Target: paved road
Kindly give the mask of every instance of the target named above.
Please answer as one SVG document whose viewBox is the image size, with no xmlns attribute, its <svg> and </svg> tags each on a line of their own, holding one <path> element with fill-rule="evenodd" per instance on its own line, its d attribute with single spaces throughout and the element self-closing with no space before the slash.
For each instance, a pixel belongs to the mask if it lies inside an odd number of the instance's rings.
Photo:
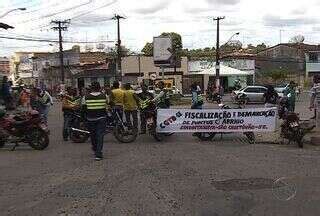
<svg viewBox="0 0 320 216">
<path fill-rule="evenodd" d="M 141 136 L 134 144 L 119 144 L 110 136 L 105 137 L 105 159 L 101 162 L 95 162 L 88 143 L 82 144 L 74 144 L 70 142 L 63 142 L 61 136 L 61 127 L 62 117 L 58 106 L 54 106 L 50 113 L 51 143 L 47 150 L 38 153 L 24 146 L 12 153 L 7 149 L 0 150 L 0 215 L 154 215 L 202 215 L 214 216 L 249 215 L 320 215 L 320 209 L 320 148 L 309 146 L 302 150 L 292 146 L 259 144 L 249 145 L 239 137 L 232 135 L 210 142 L 202 143 L 188 134 L 180 134 L 170 137 L 163 143 L 157 143 L 149 136 Z M 297 110 L 304 111 L 302 101 Z M 306 116 L 310 116 L 309 112 L 302 112 Z"/>
</svg>

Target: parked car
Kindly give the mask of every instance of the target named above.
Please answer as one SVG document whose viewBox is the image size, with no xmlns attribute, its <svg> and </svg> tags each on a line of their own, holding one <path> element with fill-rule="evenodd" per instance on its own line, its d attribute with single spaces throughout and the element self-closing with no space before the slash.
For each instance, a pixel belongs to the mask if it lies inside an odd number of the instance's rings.
<svg viewBox="0 0 320 216">
<path fill-rule="evenodd" d="M 237 95 L 241 94 L 245 95 L 248 101 L 246 102 L 253 103 L 264 103 L 264 93 L 266 93 L 267 89 L 266 87 L 262 86 L 248 86 L 233 92 L 232 94 L 232 98 L 234 102 Z"/>
<path fill-rule="evenodd" d="M 284 93 L 283 95 L 285 89 L 290 85 L 287 83 L 283 83 L 285 84 L 282 84 L 275 86 L 274 90 L 275 88 L 275 90 L 278 94 L 280 98 L 283 97 Z"/>
</svg>

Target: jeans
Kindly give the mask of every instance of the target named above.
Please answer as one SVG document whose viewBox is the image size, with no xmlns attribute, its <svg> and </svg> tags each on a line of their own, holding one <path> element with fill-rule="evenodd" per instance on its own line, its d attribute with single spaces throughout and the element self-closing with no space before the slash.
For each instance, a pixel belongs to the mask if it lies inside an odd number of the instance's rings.
<svg viewBox="0 0 320 216">
<path fill-rule="evenodd" d="M 137 114 L 138 116 L 137 110 L 131 110 L 133 111 L 125 110 L 125 114 L 127 125 L 128 123 L 128 128 L 134 130 L 135 132 L 138 131 L 138 118 Z M 132 122 L 131 119 L 131 115 L 132 117 Z"/>
<path fill-rule="evenodd" d="M 97 157 L 101 157 L 103 156 L 102 152 L 103 148 L 104 137 L 106 129 L 106 118 L 104 118 L 94 121 L 89 121 L 87 122 L 89 131 L 90 131 L 91 140 L 92 148 L 95 153 L 96 158 Z"/>
<path fill-rule="evenodd" d="M 39 112 L 42 117 L 45 124 L 49 123 L 48 122 L 48 116 L 49 110 L 49 106 L 40 106 L 39 108 Z"/>
<path fill-rule="evenodd" d="M 147 127 L 146 123 L 147 111 L 143 110 L 141 110 L 140 113 L 140 129 L 142 133 L 145 133 L 146 131 L 146 125 Z"/>
<path fill-rule="evenodd" d="M 63 139 L 66 140 L 69 138 L 70 134 L 71 126 L 72 118 L 72 114 L 66 113 L 64 113 L 63 118 L 64 116 L 63 131 Z"/>
</svg>

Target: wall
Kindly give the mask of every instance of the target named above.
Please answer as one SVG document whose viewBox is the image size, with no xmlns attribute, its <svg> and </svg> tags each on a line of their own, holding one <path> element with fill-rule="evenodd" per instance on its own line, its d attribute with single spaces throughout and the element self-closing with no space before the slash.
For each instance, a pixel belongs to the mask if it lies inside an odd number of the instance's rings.
<svg viewBox="0 0 320 216">
<path fill-rule="evenodd" d="M 130 56 L 122 58 L 122 73 L 124 77 L 123 79 L 125 83 L 127 81 L 133 82 L 134 80 L 137 84 L 139 79 L 140 80 L 141 80 L 140 75 L 146 80 L 150 79 L 150 74 L 155 74 L 157 75 L 157 79 L 161 79 L 162 77 L 161 69 L 157 67 L 154 66 L 153 57 L 141 56 L 140 57 L 140 73 L 139 70 L 139 56 Z M 181 67 L 180 68 L 176 68 L 176 74 L 174 74 L 174 68 L 165 68 L 164 73 L 165 71 L 165 79 L 174 79 L 175 83 L 175 85 L 178 89 L 182 90 L 182 76 L 187 74 L 188 72 L 188 62 L 187 57 L 182 57 L 181 63 Z"/>
</svg>

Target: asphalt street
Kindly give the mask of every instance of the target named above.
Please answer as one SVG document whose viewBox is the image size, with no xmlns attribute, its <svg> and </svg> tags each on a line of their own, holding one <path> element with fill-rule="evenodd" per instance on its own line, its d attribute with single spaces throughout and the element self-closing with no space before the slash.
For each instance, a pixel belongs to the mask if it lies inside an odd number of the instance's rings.
<svg viewBox="0 0 320 216">
<path fill-rule="evenodd" d="M 35 151 L 24 145 L 13 152 L 6 148 L 0 150 L 0 215 L 46 215 L 172 215 L 226 216 L 237 215 L 250 215 L 254 216 L 267 215 L 302 215 L 315 216 L 320 215 L 320 147 L 308 145 L 303 149 L 299 149 L 294 145 L 267 144 L 261 141 L 251 145 L 240 135 L 230 134 L 210 142 L 201 142 L 189 134 L 175 134 L 160 144 L 148 135 L 140 136 L 135 143 L 120 144 L 110 135 L 105 136 L 104 161 L 94 162 L 89 143 L 78 144 L 62 141 L 62 117 L 60 104 L 55 104 L 50 113 L 49 126 L 51 131 L 49 148 L 44 151 Z M 308 118 L 313 114 L 307 110 L 307 97 L 303 97 L 297 104 L 297 109 L 303 118 Z M 257 135 L 259 140 L 266 141 L 274 139 L 277 133 Z"/>
</svg>

